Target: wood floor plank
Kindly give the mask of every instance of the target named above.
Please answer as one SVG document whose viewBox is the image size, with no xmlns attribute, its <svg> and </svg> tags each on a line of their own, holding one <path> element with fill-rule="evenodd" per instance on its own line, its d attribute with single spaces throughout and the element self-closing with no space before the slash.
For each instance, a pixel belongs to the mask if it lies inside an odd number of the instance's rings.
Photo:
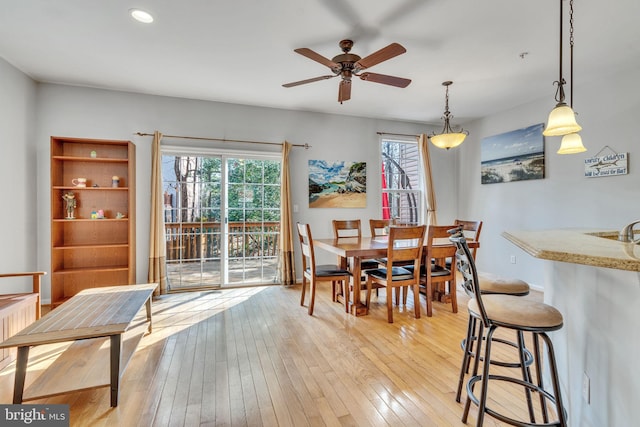
<svg viewBox="0 0 640 427">
<path fill-rule="evenodd" d="M 459 294 L 460 313 L 452 314 L 450 305 L 434 303 L 434 317 L 414 319 L 412 295 L 406 306 L 394 307 L 394 324 L 387 323 L 384 291 L 375 299 L 369 315 L 357 318 L 346 313 L 342 305 L 331 301 L 329 286 L 319 286 L 314 316 L 308 316 L 306 308 L 299 305 L 300 286 L 245 288 L 167 295 L 153 300 L 154 331 L 143 338 L 122 378 L 119 406 L 110 408 L 108 388 L 64 394 L 32 403 L 69 403 L 72 426 L 276 426 L 459 426 L 464 404 L 455 402 L 455 392 L 462 353 L 459 343 L 467 328 L 466 295 Z M 492 383 L 489 406 L 519 417 L 527 415 L 522 390 Z M 32 382 L 61 352 L 57 347 L 40 346 L 32 349 L 27 383 Z M 0 371 L 0 403 L 11 402 L 15 363 Z M 493 353 L 504 360 L 513 359 L 513 350 L 496 345 Z M 501 426 L 495 420 L 485 417 L 485 426 Z M 476 408 L 472 406 L 468 423 L 474 425 Z"/>
</svg>

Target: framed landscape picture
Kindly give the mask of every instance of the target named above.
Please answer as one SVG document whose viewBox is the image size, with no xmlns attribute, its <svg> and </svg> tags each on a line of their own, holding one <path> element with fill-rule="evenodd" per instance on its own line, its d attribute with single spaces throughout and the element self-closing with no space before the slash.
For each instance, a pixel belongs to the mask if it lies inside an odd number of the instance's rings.
<svg viewBox="0 0 640 427">
<path fill-rule="evenodd" d="M 541 123 L 524 128 L 484 138 L 481 143 L 481 184 L 488 184 L 537 179 L 543 179 L 545 170 L 544 145 L 544 139 L 542 133 L 545 124 Z"/>
<path fill-rule="evenodd" d="M 319 160 L 309 160 L 309 178 L 308 182 L 309 188 L 309 208 L 366 208 L 366 162 L 331 161 Z"/>
</svg>

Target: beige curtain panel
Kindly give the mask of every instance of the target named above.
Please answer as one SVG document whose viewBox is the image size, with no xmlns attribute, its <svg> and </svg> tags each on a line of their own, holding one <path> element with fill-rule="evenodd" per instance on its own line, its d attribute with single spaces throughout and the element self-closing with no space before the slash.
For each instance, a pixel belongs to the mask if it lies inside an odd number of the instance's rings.
<svg viewBox="0 0 640 427">
<path fill-rule="evenodd" d="M 162 187 L 161 160 L 161 154 L 160 143 L 162 136 L 161 132 L 155 131 L 152 146 L 152 161 L 151 194 L 150 231 L 149 253 L 148 280 L 149 283 L 158 283 L 159 285 L 155 292 L 157 294 L 167 294 L 166 260 L 166 245 L 164 231 L 164 201 Z"/>
<path fill-rule="evenodd" d="M 282 285 L 291 285 L 295 284 L 295 261 L 293 247 L 293 231 L 291 201 L 289 163 L 289 155 L 292 145 L 285 141 L 282 145 L 281 180 L 281 209 L 280 232 L 279 265 L 279 280 Z"/>
<path fill-rule="evenodd" d="M 422 169 L 423 167 L 424 187 L 424 192 L 425 196 L 427 217 L 426 221 L 426 225 L 437 225 L 436 210 L 436 199 L 432 176 L 430 156 L 429 152 L 428 139 L 426 134 L 421 134 L 419 137 L 418 144 Z"/>
</svg>

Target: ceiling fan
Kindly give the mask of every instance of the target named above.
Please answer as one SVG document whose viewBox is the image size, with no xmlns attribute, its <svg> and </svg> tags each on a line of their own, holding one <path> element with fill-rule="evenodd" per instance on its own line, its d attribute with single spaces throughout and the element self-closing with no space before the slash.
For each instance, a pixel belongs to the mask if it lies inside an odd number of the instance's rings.
<svg viewBox="0 0 640 427">
<path fill-rule="evenodd" d="M 363 80 L 378 83 L 404 88 L 410 84 L 412 80 L 399 77 L 368 72 L 360 72 L 377 64 L 390 59 L 406 52 L 406 49 L 398 43 L 393 43 L 363 58 L 350 52 L 353 45 L 353 40 L 341 40 L 339 45 L 343 52 L 330 60 L 310 49 L 306 48 L 294 49 L 295 52 L 326 66 L 332 70 L 333 74 L 326 75 L 299 81 L 283 84 L 287 88 L 340 76 L 341 80 L 339 87 L 338 100 L 341 104 L 351 98 L 351 86 L 352 76 L 356 76 Z"/>
</svg>

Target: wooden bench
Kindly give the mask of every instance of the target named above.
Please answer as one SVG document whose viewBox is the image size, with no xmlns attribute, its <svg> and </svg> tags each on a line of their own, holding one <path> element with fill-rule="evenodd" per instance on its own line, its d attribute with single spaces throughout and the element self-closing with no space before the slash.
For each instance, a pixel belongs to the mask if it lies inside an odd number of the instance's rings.
<svg viewBox="0 0 640 427">
<path fill-rule="evenodd" d="M 118 406 L 119 380 L 145 331 L 128 336 L 123 345 L 123 335 L 132 328 L 134 319 L 144 305 L 150 333 L 152 328 L 151 319 L 151 297 L 158 284 L 141 284 L 95 288 L 83 290 L 57 308 L 0 344 L 0 348 L 18 347 L 13 402 L 19 404 L 25 401 L 48 397 L 79 390 L 110 386 L 111 392 L 111 407 Z M 49 368 L 34 381 L 25 392 L 24 388 L 30 347 L 39 345 L 66 342 L 74 342 Z M 110 352 L 99 350 L 107 339 L 110 344 Z M 110 367 L 109 371 L 102 366 L 108 363 Z M 78 364 L 77 360 L 83 360 L 83 364 Z"/>
<path fill-rule="evenodd" d="M 32 276 L 32 293 L 19 293 L 5 294 L 0 289 L 0 344 L 35 321 L 40 318 L 40 295 L 41 277 L 47 272 L 22 272 L 18 273 L 10 273 L 0 274 L 0 279 L 5 278 L 16 278 Z M 15 349 L 9 348 L 0 349 L 0 370 L 15 360 L 16 354 Z M 3 286 L 8 281 L 4 281 Z"/>
</svg>

